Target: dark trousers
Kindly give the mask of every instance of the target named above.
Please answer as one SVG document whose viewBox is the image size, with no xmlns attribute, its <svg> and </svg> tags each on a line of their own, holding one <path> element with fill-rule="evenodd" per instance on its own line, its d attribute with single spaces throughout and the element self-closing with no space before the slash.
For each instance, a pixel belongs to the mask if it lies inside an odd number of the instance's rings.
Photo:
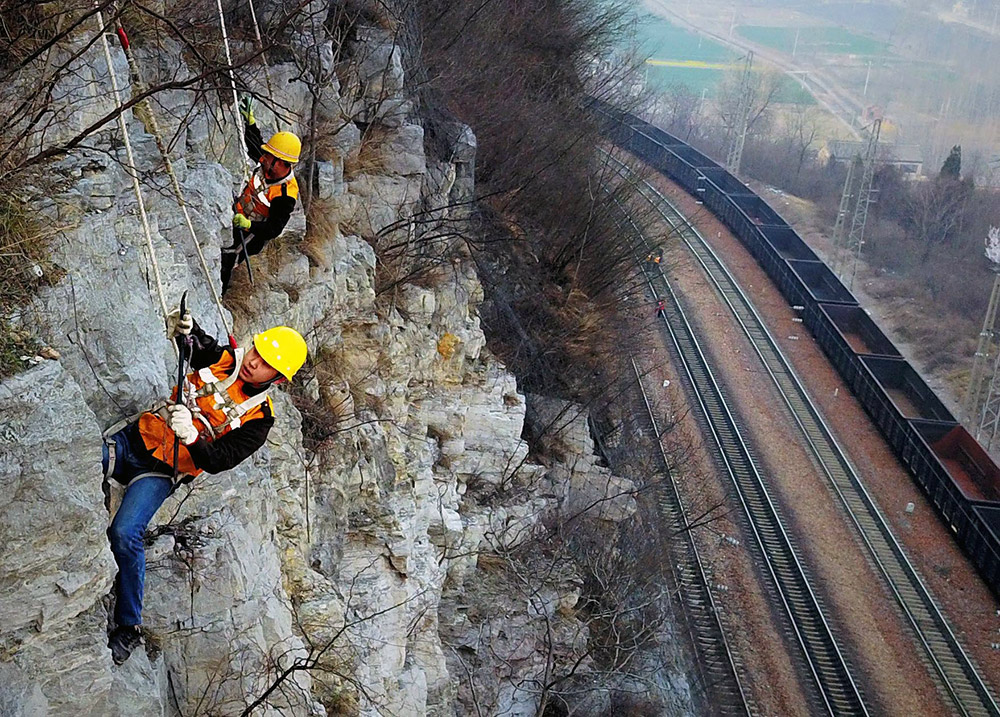
<svg viewBox="0 0 1000 717">
<path fill-rule="evenodd" d="M 243 230 L 233 226 L 233 245 L 222 250 L 222 267 L 221 271 L 222 293 L 225 293 L 229 286 L 234 268 L 245 260 L 240 234 Z M 246 237 L 246 243 L 247 255 L 252 256 L 259 254 L 267 244 L 267 239 L 259 239 L 250 232 L 244 232 Z"/>
</svg>

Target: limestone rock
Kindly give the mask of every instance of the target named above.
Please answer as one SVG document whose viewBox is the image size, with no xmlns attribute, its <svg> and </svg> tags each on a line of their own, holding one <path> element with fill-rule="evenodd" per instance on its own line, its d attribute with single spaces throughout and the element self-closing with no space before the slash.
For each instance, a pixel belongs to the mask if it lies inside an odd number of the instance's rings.
<svg viewBox="0 0 1000 717">
<path fill-rule="evenodd" d="M 330 200 L 339 195 L 343 194 L 346 189 L 343 173 L 343 159 L 339 157 L 338 161 L 324 162 L 317 162 L 317 168 L 319 179 L 319 185 L 318 198 L 322 200 Z"/>
<path fill-rule="evenodd" d="M 614 522 L 624 520 L 636 511 L 635 497 L 636 485 L 629 479 L 614 475 L 610 470 L 598 464 L 593 441 L 590 433 L 585 409 L 567 402 L 530 394 L 526 420 L 541 446 L 563 464 L 554 469 L 554 482 L 563 486 L 563 512 L 568 516 L 586 509 L 595 517 Z"/>
<path fill-rule="evenodd" d="M 412 213 L 420 198 L 421 181 L 419 177 L 389 176 L 362 174 L 348 182 L 348 192 L 359 200 L 353 207 L 353 215 L 345 217 L 342 221 L 353 231 L 365 237 L 373 238 L 385 228 L 399 221 L 400 217 Z"/>
<path fill-rule="evenodd" d="M 356 40 L 348 44 L 348 52 L 352 58 L 351 71 L 352 75 L 349 86 L 344 88 L 344 93 L 361 104 L 365 121 L 372 121 L 373 117 L 386 115 L 386 105 L 397 99 L 404 86 L 401 50 L 390 33 L 382 28 L 368 25 L 357 28 Z"/>
<path fill-rule="evenodd" d="M 48 714 L 49 710 L 49 704 L 39 685 L 28 675 L 14 665 L 10 664 L 0 663 L 0 696 L 0 713 L 12 717 L 30 717 Z"/>
<path fill-rule="evenodd" d="M 436 298 L 433 290 L 410 284 L 403 284 L 396 296 L 397 307 L 410 321 L 425 321 L 429 323 L 434 315 L 436 307 Z"/>
<path fill-rule="evenodd" d="M 427 171 L 427 162 L 424 151 L 424 131 L 421 126 L 414 124 L 404 124 L 392 131 L 379 147 L 383 173 L 390 176 L 397 175 L 401 176 L 422 175 Z"/>
<path fill-rule="evenodd" d="M 100 429 L 79 388 L 59 362 L 49 362 L 0 383 L 0 412 L 5 417 L 0 440 L 0 476 L 6 495 L 0 514 L 0 536 L 5 547 L 0 562 L 0 580 L 5 598 L 0 603 L 0 627 L 5 645 L 28 642 L 85 611 L 93 604 L 93 594 L 108 590 L 115 570 L 105 534 L 107 519 L 101 491 Z"/>
<path fill-rule="evenodd" d="M 49 362 L 0 384 L 0 409 L 7 418 L 0 444 L 0 478 L 8 494 L 0 530 L 5 547 L 0 566 L 0 641 L 10 662 L 1 667 L 0 702 L 3 714 L 117 714 L 120 706 L 126 713 L 162 714 L 163 704 L 155 670 L 131 677 L 112 671 L 107 643 L 107 615 L 97 600 L 109 591 L 115 569 L 105 533 L 108 518 L 101 491 L 100 431 L 81 391 L 60 363 Z"/>
<path fill-rule="evenodd" d="M 66 52 L 82 52 L 81 56 L 70 63 L 69 71 L 63 74 L 52 89 L 51 95 L 60 99 L 49 104 L 45 117 L 37 126 L 44 129 L 30 137 L 29 151 L 33 153 L 52 147 L 61 145 L 115 109 L 116 103 L 113 96 L 107 89 L 110 84 L 107 64 L 98 43 L 83 52 L 84 46 L 89 38 L 79 37 Z M 128 86 L 128 72 L 126 60 L 122 53 L 112 53 L 112 68 L 120 86 Z M 71 57 L 67 55 L 60 58 L 54 58 L 56 62 L 69 61 Z M 131 111 L 127 115 L 131 119 Z"/>
</svg>

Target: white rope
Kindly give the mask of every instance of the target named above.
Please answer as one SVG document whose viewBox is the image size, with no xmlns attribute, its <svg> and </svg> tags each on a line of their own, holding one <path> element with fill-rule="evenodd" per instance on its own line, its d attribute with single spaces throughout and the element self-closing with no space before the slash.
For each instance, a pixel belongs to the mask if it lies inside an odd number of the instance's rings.
<svg viewBox="0 0 1000 717">
<path fill-rule="evenodd" d="M 129 173 L 132 179 L 133 189 L 137 200 L 141 221 L 147 244 L 147 248 L 153 270 L 160 306 L 165 322 L 168 315 L 168 311 L 160 272 L 144 202 L 142 198 L 141 189 L 123 111 L 118 116 L 118 122 L 125 146 Z M 97 16 L 103 48 L 116 105 L 122 107 L 122 102 L 116 79 L 112 60 L 106 34 L 102 13 L 98 9 Z M 176 343 L 170 342 L 176 352 L 178 351 Z"/>
<path fill-rule="evenodd" d="M 217 5 L 228 70 L 233 98 L 233 110 L 235 117 L 235 124 L 242 154 L 240 164 L 242 168 L 244 185 L 248 180 L 249 175 L 246 167 L 249 160 L 247 148 L 238 110 L 238 97 L 227 31 L 222 4 L 222 0 L 217 0 Z"/>
<path fill-rule="evenodd" d="M 176 200 L 181 209 L 192 241 L 194 245 L 211 294 L 217 308 L 220 319 L 227 335 L 232 334 L 220 297 L 216 291 L 211 272 L 194 229 L 192 221 L 167 149 L 162 139 L 158 123 L 148 100 L 143 100 L 139 105 L 143 105 L 143 116 L 149 124 L 148 128 L 153 135 L 169 176 Z M 137 92 L 145 91 L 145 84 L 140 73 L 138 65 L 130 46 L 122 46 L 128 62 L 132 80 Z"/>
<path fill-rule="evenodd" d="M 249 8 L 257 42 L 261 52 L 261 58 L 265 74 L 265 80 L 267 87 L 269 99 L 273 100 L 273 90 L 269 66 L 267 60 L 263 42 L 256 15 L 253 0 L 248 0 Z M 280 131 L 282 127 L 281 119 L 275 111 L 275 118 L 276 128 Z"/>
</svg>

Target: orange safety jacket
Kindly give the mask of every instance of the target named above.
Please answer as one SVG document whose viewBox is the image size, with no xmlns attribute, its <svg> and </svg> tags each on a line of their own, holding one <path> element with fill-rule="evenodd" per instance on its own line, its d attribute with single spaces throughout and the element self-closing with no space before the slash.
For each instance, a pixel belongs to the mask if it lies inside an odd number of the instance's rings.
<svg viewBox="0 0 1000 717">
<path fill-rule="evenodd" d="M 185 383 L 185 403 L 191 411 L 200 436 L 192 448 L 204 441 L 210 442 L 254 420 L 273 416 L 273 405 L 266 391 L 247 393 L 248 386 L 238 375 L 245 351 L 241 348 L 232 351 L 223 351 L 220 360 L 187 375 Z M 145 445 L 153 457 L 170 466 L 173 462 L 174 433 L 167 425 L 165 407 L 159 410 L 143 413 L 139 420 L 139 431 Z M 194 477 L 204 471 L 196 466 L 190 448 L 180 443 L 178 455 L 178 471 Z M 175 386 L 170 399 L 176 399 L 177 391 Z"/>
<path fill-rule="evenodd" d="M 299 193 L 297 181 L 292 170 L 284 179 L 269 184 L 263 174 L 262 170 L 259 165 L 252 172 L 248 181 L 234 203 L 234 213 L 240 213 L 252 221 L 263 221 L 269 218 L 272 201 L 278 197 L 288 197 L 294 202 L 297 198 Z"/>
</svg>

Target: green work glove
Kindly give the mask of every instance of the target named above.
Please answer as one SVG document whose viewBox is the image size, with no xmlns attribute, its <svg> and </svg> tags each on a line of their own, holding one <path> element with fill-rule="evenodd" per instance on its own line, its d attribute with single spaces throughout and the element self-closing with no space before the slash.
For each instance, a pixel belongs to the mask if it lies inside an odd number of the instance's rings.
<svg viewBox="0 0 1000 717">
<path fill-rule="evenodd" d="M 245 231 L 250 229 L 251 225 L 251 221 L 241 213 L 234 214 L 232 222 L 234 227 L 237 227 Z"/>
<path fill-rule="evenodd" d="M 249 95 L 244 95 L 239 103 L 239 111 L 249 125 L 255 125 L 255 118 L 253 110 L 253 98 Z"/>
</svg>

